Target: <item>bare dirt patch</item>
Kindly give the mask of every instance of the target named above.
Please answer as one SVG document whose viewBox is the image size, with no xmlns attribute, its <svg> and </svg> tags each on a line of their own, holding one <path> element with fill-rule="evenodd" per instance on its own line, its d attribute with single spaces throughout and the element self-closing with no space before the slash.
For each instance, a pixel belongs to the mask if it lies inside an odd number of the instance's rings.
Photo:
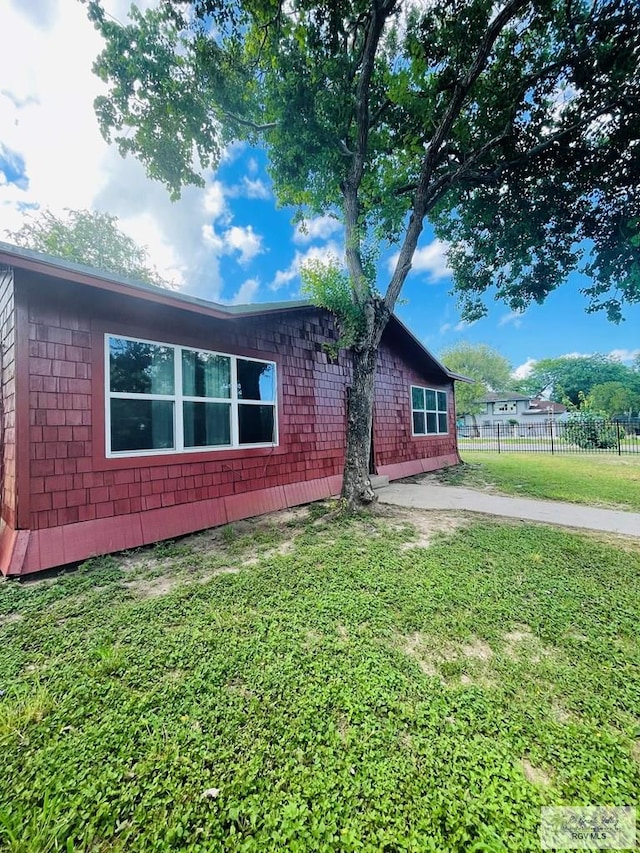
<svg viewBox="0 0 640 853">
<path fill-rule="evenodd" d="M 551 715 L 555 721 L 561 724 L 568 724 L 572 719 L 572 715 L 558 700 L 554 700 L 551 707 Z"/>
<path fill-rule="evenodd" d="M 515 626 L 513 630 L 504 634 L 503 638 L 505 643 L 504 650 L 506 656 L 513 660 L 527 658 L 533 663 L 539 663 L 543 657 L 550 657 L 555 654 L 555 650 L 543 644 L 541 640 L 536 636 L 528 625 L 523 624 Z"/>
<path fill-rule="evenodd" d="M 534 766 L 528 759 L 523 758 L 520 763 L 526 779 L 530 782 L 539 786 L 548 787 L 553 783 L 550 775 L 542 769 Z"/>
<path fill-rule="evenodd" d="M 467 645 L 463 646 L 461 650 L 463 655 L 468 658 L 474 658 L 483 661 L 489 661 L 493 656 L 493 652 L 490 646 L 486 642 L 476 637 L 473 642 Z"/>
<path fill-rule="evenodd" d="M 23 615 L 16 613 L 11 613 L 4 615 L 0 615 L 0 628 L 10 625 L 15 624 L 23 619 Z"/>
<path fill-rule="evenodd" d="M 493 682 L 488 673 L 486 665 L 493 656 L 493 651 L 487 643 L 479 638 L 473 638 L 470 642 L 463 644 L 448 642 L 443 643 L 419 631 L 405 638 L 401 644 L 403 652 L 414 659 L 426 675 L 450 681 L 454 673 L 458 673 L 458 664 L 463 671 L 458 676 L 459 683 L 466 685 L 491 686 Z"/>
<path fill-rule="evenodd" d="M 407 637 L 402 649 L 405 653 L 414 659 L 418 664 L 420 668 L 426 675 L 434 677 L 438 675 L 436 667 L 427 648 L 428 640 L 423 634 L 417 632 Z"/>
<path fill-rule="evenodd" d="M 241 566 L 251 566 L 256 565 L 261 561 L 265 559 L 270 559 L 279 556 L 285 556 L 293 552 L 294 544 L 293 538 L 285 541 L 279 545 L 263 552 L 258 556 L 251 557 L 241 562 Z"/>
<path fill-rule="evenodd" d="M 166 595 L 170 593 L 182 583 L 182 578 L 179 577 L 162 576 L 148 579 L 140 579 L 133 581 L 126 581 L 122 583 L 122 586 L 141 598 L 145 599 L 158 597 Z"/>
<path fill-rule="evenodd" d="M 409 526 L 414 529 L 417 534 L 415 538 L 401 546 L 400 550 L 406 550 L 429 547 L 438 536 L 451 536 L 458 530 L 469 525 L 470 521 L 467 517 L 459 513 L 450 513 L 377 504 L 375 508 L 375 515 L 388 521 L 391 527 L 398 529 Z"/>
</svg>

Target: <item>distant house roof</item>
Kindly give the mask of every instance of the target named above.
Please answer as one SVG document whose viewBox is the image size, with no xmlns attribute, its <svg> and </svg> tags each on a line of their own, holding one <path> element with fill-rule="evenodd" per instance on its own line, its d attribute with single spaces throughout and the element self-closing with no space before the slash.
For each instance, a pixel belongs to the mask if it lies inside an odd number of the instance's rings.
<svg viewBox="0 0 640 853">
<path fill-rule="evenodd" d="M 138 297 L 152 302 L 192 311 L 220 319 L 234 320 L 243 317 L 257 317 L 274 313 L 308 309 L 312 310 L 315 306 L 308 300 L 297 300 L 237 305 L 222 304 L 187 295 L 178 291 L 126 278 L 116 274 L 6 243 L 0 241 L 0 266 L 5 265 L 60 279 L 125 295 Z M 396 316 L 392 315 L 387 328 L 390 334 L 400 337 L 404 348 L 413 351 L 414 356 L 429 368 L 435 366 L 437 370 L 452 380 L 468 382 L 472 380 L 448 370 Z"/>
<path fill-rule="evenodd" d="M 479 399 L 479 402 L 486 403 L 494 402 L 519 401 L 529 402 L 530 398 L 529 396 L 516 393 L 506 392 L 499 392 L 495 393 L 490 393 Z"/>
<path fill-rule="evenodd" d="M 537 397 L 530 400 L 529 409 L 522 414 L 532 414 L 547 413 L 562 414 L 567 411 L 566 406 L 556 402 Z"/>
</svg>

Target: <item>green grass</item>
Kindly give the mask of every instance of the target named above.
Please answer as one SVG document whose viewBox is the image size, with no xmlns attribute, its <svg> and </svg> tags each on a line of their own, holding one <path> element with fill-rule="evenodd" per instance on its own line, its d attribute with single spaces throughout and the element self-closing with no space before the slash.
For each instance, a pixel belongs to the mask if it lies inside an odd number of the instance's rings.
<svg viewBox="0 0 640 853">
<path fill-rule="evenodd" d="M 307 516 L 239 526 L 124 557 L 95 559 L 75 572 L 31 583 L 0 582 L 0 850 L 29 851 L 345 851 L 538 851 L 538 817 L 543 804 L 632 804 L 639 786 L 640 639 L 638 633 L 640 548 L 536 526 L 476 523 L 421 549 L 405 513 L 346 520 L 315 507 Z"/>
<path fill-rule="evenodd" d="M 537 453 L 510 453 L 468 452 L 464 454 L 465 465 L 444 471 L 440 477 L 445 483 L 475 487 L 492 487 L 502 492 L 539 498 L 640 511 L 640 457 L 629 457 L 584 455 L 566 456 Z"/>
</svg>

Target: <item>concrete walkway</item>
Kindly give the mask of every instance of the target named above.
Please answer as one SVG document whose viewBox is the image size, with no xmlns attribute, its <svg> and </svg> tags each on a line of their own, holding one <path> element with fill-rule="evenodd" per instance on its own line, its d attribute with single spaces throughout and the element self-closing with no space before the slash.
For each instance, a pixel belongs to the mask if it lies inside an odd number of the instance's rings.
<svg viewBox="0 0 640 853">
<path fill-rule="evenodd" d="M 575 504 L 504 496 L 466 488 L 440 485 L 431 483 L 413 484 L 394 483 L 376 491 L 381 503 L 424 509 L 459 510 L 539 522 L 567 527 L 583 528 L 620 534 L 640 538 L 640 513 L 603 509 Z"/>
</svg>

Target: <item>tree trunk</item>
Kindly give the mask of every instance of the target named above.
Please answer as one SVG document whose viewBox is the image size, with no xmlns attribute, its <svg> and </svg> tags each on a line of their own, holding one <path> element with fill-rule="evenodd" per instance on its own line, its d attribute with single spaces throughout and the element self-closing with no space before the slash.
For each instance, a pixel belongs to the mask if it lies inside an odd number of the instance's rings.
<svg viewBox="0 0 640 853">
<path fill-rule="evenodd" d="M 374 387 L 377 359 L 377 346 L 368 345 L 364 350 L 352 350 L 353 370 L 353 378 L 347 408 L 347 437 L 342 496 L 351 511 L 365 504 L 369 504 L 377 499 L 372 487 L 369 472 L 373 413 Z"/>
</svg>

